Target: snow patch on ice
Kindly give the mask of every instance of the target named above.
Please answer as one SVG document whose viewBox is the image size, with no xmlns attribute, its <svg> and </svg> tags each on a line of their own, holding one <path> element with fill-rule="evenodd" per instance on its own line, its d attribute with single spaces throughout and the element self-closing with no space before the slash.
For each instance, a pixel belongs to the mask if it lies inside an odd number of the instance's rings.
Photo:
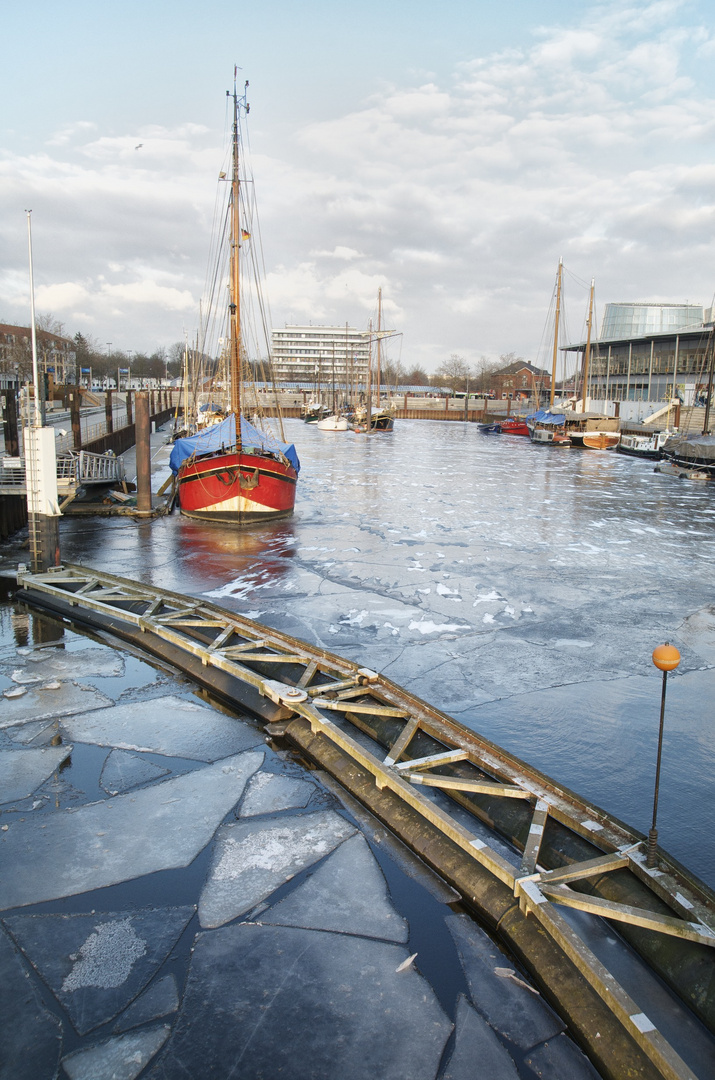
<svg viewBox="0 0 715 1080">
<path fill-rule="evenodd" d="M 81 947 L 77 957 L 70 957 L 76 961 L 71 971 L 63 981 L 62 990 L 66 992 L 85 987 L 93 986 L 105 989 L 121 986 L 129 976 L 134 962 L 146 953 L 146 943 L 137 936 L 129 918 L 98 925 Z"/>
<path fill-rule="evenodd" d="M 408 629 L 412 630 L 416 630 L 423 635 L 461 630 L 470 630 L 469 626 L 462 624 L 452 624 L 446 623 L 438 624 L 429 620 L 422 620 L 420 621 L 414 621 L 410 622 Z"/>
</svg>

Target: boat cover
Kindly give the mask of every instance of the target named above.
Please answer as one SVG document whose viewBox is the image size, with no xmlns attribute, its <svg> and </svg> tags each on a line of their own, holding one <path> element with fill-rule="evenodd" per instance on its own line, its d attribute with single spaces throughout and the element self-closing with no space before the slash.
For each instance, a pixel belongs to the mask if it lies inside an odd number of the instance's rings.
<svg viewBox="0 0 715 1080">
<path fill-rule="evenodd" d="M 527 421 L 535 421 L 533 422 L 554 426 L 563 426 L 565 423 L 565 416 L 562 414 L 553 414 L 546 410 L 540 410 L 531 414 L 526 417 Z"/>
<path fill-rule="evenodd" d="M 676 458 L 701 462 L 715 463 L 715 435 L 697 435 L 695 436 L 682 436 L 676 439 L 667 440 L 666 449 L 668 455 Z"/>
<path fill-rule="evenodd" d="M 177 474 L 183 461 L 192 456 L 219 452 L 224 449 L 228 450 L 236 445 L 236 430 L 235 415 L 232 414 L 223 421 L 208 428 L 193 436 L 177 439 L 170 455 L 170 466 L 173 473 Z M 241 441 L 243 449 L 255 448 L 259 450 L 282 454 L 299 473 L 301 467 L 294 445 L 281 442 L 272 435 L 256 428 L 241 415 Z"/>
</svg>

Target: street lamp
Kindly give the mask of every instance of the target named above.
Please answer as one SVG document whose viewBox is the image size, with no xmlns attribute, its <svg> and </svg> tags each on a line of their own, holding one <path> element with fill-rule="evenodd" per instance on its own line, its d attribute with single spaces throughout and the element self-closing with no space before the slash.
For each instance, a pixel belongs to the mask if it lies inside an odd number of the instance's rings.
<svg viewBox="0 0 715 1080">
<path fill-rule="evenodd" d="M 663 672 L 660 718 L 655 784 L 652 824 L 648 835 L 647 858 L 646 866 L 652 869 L 656 864 L 656 851 L 658 836 L 656 824 L 658 803 L 665 707 L 667 680 L 667 673 L 676 669 L 681 659 L 678 649 L 666 642 L 664 645 L 659 646 L 653 651 L 652 660 L 655 666 Z"/>
</svg>

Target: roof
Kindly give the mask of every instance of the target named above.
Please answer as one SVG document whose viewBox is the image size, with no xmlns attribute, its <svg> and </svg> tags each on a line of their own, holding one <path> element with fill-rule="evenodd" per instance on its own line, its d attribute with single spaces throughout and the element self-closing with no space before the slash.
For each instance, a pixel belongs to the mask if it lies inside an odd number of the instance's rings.
<svg viewBox="0 0 715 1080">
<path fill-rule="evenodd" d="M 682 338 L 701 338 L 713 333 L 714 327 L 711 322 L 700 326 L 676 328 L 637 335 L 612 338 L 591 339 L 591 350 L 595 349 L 599 346 L 610 345 L 626 345 L 632 343 L 646 342 L 678 337 Z M 562 352 L 585 350 L 587 342 L 581 342 L 559 347 Z"/>
<path fill-rule="evenodd" d="M 543 377 L 548 377 L 548 373 L 545 369 L 540 369 L 533 365 L 529 362 L 524 360 L 517 360 L 502 368 L 498 369 L 491 373 L 492 376 L 497 376 L 511 374 L 516 374 L 525 369 L 530 373 L 536 376 Z"/>
</svg>

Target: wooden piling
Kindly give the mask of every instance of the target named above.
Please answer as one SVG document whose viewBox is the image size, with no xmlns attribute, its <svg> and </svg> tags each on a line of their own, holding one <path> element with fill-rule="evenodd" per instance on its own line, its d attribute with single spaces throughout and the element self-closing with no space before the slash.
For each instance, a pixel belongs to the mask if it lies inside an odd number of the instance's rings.
<svg viewBox="0 0 715 1080">
<path fill-rule="evenodd" d="M 149 394 L 145 391 L 136 392 L 135 403 L 136 461 L 137 477 L 137 513 L 150 513 L 152 508 L 151 491 L 151 467 L 150 434 L 151 430 Z"/>
</svg>

